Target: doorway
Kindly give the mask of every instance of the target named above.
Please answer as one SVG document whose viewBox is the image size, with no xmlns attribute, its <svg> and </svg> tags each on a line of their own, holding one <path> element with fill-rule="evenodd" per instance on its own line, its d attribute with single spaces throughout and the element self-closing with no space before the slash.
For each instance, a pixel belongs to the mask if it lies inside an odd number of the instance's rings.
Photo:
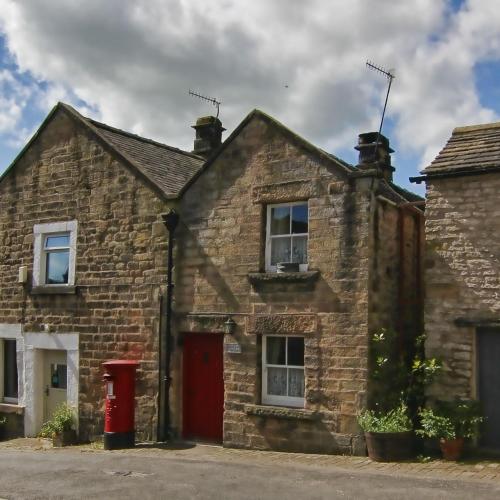
<svg viewBox="0 0 500 500">
<path fill-rule="evenodd" d="M 184 339 L 183 362 L 183 438 L 214 442 L 222 442 L 224 401 L 223 360 L 223 335 L 209 334 L 187 334 Z"/>
<path fill-rule="evenodd" d="M 481 404 L 485 420 L 482 426 L 481 432 L 480 443 L 482 447 L 500 452 L 500 361 L 500 328 L 481 328 L 477 330 L 478 391 Z"/>
<path fill-rule="evenodd" d="M 44 377 L 43 383 L 44 395 L 44 405 L 43 418 L 44 422 L 50 420 L 57 406 L 67 402 L 67 355 L 66 351 L 50 350 L 46 350 L 44 354 L 44 363 L 43 367 Z"/>
</svg>

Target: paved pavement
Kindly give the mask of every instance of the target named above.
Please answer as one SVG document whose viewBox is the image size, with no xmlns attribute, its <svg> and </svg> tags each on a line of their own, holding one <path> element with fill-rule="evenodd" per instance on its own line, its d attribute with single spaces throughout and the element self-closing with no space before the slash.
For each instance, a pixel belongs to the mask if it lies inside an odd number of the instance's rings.
<svg viewBox="0 0 500 500">
<path fill-rule="evenodd" d="M 164 499 L 277 499 L 294 497 L 308 499 L 430 499 L 500 499 L 500 463 L 491 461 L 453 463 L 436 460 L 426 463 L 413 462 L 399 463 L 375 463 L 366 458 L 237 450 L 205 445 L 159 447 L 145 444 L 132 450 L 106 451 L 91 445 L 54 450 L 48 441 L 36 439 L 20 439 L 0 443 L 0 499 L 113 499 L 117 498 Z"/>
</svg>

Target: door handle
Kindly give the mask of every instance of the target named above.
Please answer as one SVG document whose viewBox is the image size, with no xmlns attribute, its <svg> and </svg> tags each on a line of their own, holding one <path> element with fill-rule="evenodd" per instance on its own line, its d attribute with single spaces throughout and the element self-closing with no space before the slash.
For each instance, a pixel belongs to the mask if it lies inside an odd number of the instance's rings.
<svg viewBox="0 0 500 500">
<path fill-rule="evenodd" d="M 45 391 L 44 391 L 46 396 L 49 396 L 49 386 L 47 385 L 45 389 Z"/>
</svg>

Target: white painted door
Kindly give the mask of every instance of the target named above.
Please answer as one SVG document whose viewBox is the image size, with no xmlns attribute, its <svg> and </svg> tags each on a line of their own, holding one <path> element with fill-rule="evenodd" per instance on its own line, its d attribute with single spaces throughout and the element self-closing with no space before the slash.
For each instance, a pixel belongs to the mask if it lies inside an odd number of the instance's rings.
<svg viewBox="0 0 500 500">
<path fill-rule="evenodd" d="M 44 422 L 50 419 L 55 409 L 58 405 L 67 401 L 67 356 L 66 351 L 46 350 L 44 358 Z"/>
</svg>

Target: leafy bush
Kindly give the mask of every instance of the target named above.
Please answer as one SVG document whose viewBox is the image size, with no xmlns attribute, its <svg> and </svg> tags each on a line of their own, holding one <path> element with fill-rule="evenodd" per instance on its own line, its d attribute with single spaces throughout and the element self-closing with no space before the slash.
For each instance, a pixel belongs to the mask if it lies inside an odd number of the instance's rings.
<svg viewBox="0 0 500 500">
<path fill-rule="evenodd" d="M 400 403 L 400 405 L 387 412 L 378 412 L 371 410 L 365 410 L 358 415 L 358 422 L 361 428 L 366 432 L 388 433 L 403 432 L 412 430 L 412 423 L 408 415 L 408 408 L 404 403 Z"/>
<path fill-rule="evenodd" d="M 411 345 L 401 349 L 398 333 L 394 330 L 383 328 L 372 335 L 370 351 L 371 379 L 373 383 L 371 400 L 379 410 L 386 411 L 396 407 L 402 400 L 409 408 L 409 412 L 414 419 L 418 408 L 423 406 L 425 402 L 425 388 L 430 384 L 441 369 L 441 363 L 437 358 L 425 358 L 425 334 L 416 337 Z"/>
<path fill-rule="evenodd" d="M 415 431 L 417 435 L 430 438 L 446 439 L 448 440 L 456 438 L 455 430 L 452 422 L 450 418 L 437 414 L 431 409 L 424 409 L 419 412 L 420 422 L 422 428 Z"/>
<path fill-rule="evenodd" d="M 7 420 L 5 416 L 0 416 L 0 426 L 2 426 L 6 424 Z"/>
<path fill-rule="evenodd" d="M 38 437 L 51 438 L 56 434 L 60 434 L 65 431 L 71 430 L 74 426 L 75 420 L 74 409 L 65 403 L 63 403 L 57 407 L 54 412 L 51 419 L 43 424 Z"/>
<path fill-rule="evenodd" d="M 470 400 L 457 400 L 450 402 L 441 402 L 437 404 L 437 409 L 422 409 L 419 413 L 420 420 L 422 428 L 415 432 L 420 435 L 431 438 L 442 438 L 448 440 L 461 437 L 466 438 L 471 438 L 477 435 L 479 424 L 484 420 L 481 414 L 478 402 Z"/>
</svg>

